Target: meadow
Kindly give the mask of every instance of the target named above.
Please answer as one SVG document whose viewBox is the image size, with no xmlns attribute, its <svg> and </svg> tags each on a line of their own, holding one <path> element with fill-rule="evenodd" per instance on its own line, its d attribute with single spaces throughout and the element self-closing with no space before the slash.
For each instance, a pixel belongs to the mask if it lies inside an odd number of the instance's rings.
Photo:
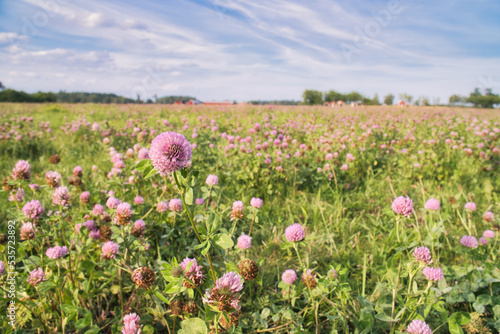
<svg viewBox="0 0 500 334">
<path fill-rule="evenodd" d="M 223 107 L 155 105 L 29 104 L 0 104 L 0 176 L 3 188 L 0 192 L 0 325 L 3 333 L 406 333 L 496 333 L 500 330 L 499 203 L 500 189 L 500 116 L 496 110 L 436 107 L 309 107 L 245 106 Z"/>
</svg>

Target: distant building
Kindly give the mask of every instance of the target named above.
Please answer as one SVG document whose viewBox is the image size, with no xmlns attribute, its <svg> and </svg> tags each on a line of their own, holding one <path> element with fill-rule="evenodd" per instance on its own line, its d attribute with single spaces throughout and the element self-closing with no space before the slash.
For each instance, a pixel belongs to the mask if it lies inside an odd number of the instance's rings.
<svg viewBox="0 0 500 334">
<path fill-rule="evenodd" d="M 182 105 L 183 104 L 182 101 L 178 100 L 180 101 L 175 101 L 174 104 L 177 105 Z"/>
<path fill-rule="evenodd" d="M 407 106 L 406 102 L 402 101 L 401 100 L 398 104 L 399 107 L 406 107 Z"/>
<path fill-rule="evenodd" d="M 336 105 L 339 106 L 343 106 L 344 105 L 344 101 L 342 100 L 340 100 L 336 102 Z"/>
<path fill-rule="evenodd" d="M 194 100 L 192 100 L 192 99 L 184 104 L 189 105 L 198 105 L 202 103 L 200 101 Z"/>
</svg>

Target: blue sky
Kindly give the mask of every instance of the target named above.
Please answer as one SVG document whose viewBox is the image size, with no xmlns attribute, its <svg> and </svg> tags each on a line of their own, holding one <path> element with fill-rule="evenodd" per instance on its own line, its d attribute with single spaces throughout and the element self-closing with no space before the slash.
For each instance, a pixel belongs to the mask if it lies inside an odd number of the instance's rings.
<svg viewBox="0 0 500 334">
<path fill-rule="evenodd" d="M 30 92 L 52 90 L 109 92 L 131 97 L 139 94 L 144 98 L 169 95 L 192 95 L 204 100 L 300 99 L 305 88 L 346 92 L 356 90 L 367 96 L 405 93 L 444 102 L 454 93 L 466 95 L 476 87 L 489 88 L 500 94 L 500 3 L 496 0 L 461 1 L 373 0 L 306 1 L 280 0 L 140 0 L 101 1 L 95 0 L 0 0 L 0 80 L 5 86 Z"/>
</svg>

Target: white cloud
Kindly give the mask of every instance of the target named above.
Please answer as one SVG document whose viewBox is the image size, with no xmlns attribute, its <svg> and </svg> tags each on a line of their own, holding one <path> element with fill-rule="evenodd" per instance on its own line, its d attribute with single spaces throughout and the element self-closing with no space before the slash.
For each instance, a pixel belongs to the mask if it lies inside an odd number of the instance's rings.
<svg viewBox="0 0 500 334">
<path fill-rule="evenodd" d="M 423 26 L 413 29 L 425 11 L 425 20 L 433 21 L 432 9 L 416 3 L 395 17 L 355 53 L 349 63 L 341 52 L 341 43 L 354 45 L 365 25 L 387 7 L 387 3 L 351 1 L 335 2 L 319 0 L 306 4 L 291 0 L 213 0 L 213 7 L 202 6 L 194 2 L 173 0 L 169 5 L 146 0 L 139 4 L 105 1 L 66 2 L 59 6 L 49 6 L 47 0 L 21 0 L 30 6 L 49 13 L 49 22 L 38 30 L 38 34 L 30 39 L 16 33 L 0 33 L 0 69 L 15 72 L 5 83 L 26 90 L 50 89 L 81 90 L 112 92 L 132 97 L 139 87 L 143 98 L 174 93 L 196 96 L 201 99 L 254 99 L 299 98 L 304 88 L 314 88 L 322 90 L 334 89 L 342 91 L 358 90 L 367 95 L 408 92 L 414 95 L 442 96 L 453 93 L 465 94 L 479 83 L 480 77 L 492 73 L 500 73 L 499 55 L 488 58 L 466 55 L 466 46 L 448 39 L 446 34 L 428 34 Z M 463 35 L 474 28 L 447 21 L 441 24 L 435 23 L 432 29 Z M 28 80 L 26 73 L 38 73 Z"/>
<path fill-rule="evenodd" d="M 6 47 L 18 42 L 24 42 L 28 40 L 29 39 L 28 37 L 24 35 L 20 35 L 14 32 L 0 32 L 0 47 Z"/>
</svg>

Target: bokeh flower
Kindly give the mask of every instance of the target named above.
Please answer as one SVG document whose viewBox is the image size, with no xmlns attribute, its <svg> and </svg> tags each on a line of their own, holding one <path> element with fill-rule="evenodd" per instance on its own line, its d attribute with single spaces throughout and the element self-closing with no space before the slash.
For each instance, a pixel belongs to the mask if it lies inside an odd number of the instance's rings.
<svg viewBox="0 0 500 334">
<path fill-rule="evenodd" d="M 469 248 L 477 248 L 478 246 L 478 242 L 476 238 L 477 237 L 464 235 L 459 242 L 463 245 Z"/>
<path fill-rule="evenodd" d="M 283 282 L 289 285 L 293 284 L 297 279 L 297 277 L 296 272 L 292 269 L 288 269 L 283 272 L 282 277 Z"/>
<path fill-rule="evenodd" d="M 29 276 L 27 280 L 28 284 L 34 286 L 37 284 L 47 280 L 42 268 L 38 268 L 31 271 Z"/>
<path fill-rule="evenodd" d="M 169 206 L 169 203 L 164 201 L 160 201 L 157 205 L 157 211 L 160 213 L 167 211 Z"/>
<path fill-rule="evenodd" d="M 181 212 L 182 210 L 182 200 L 180 199 L 173 199 L 169 201 L 169 209 L 174 212 Z"/>
<path fill-rule="evenodd" d="M 255 197 L 251 199 L 250 204 L 252 207 L 257 208 L 261 208 L 263 205 L 263 200 L 259 198 L 255 198 Z"/>
<path fill-rule="evenodd" d="M 426 247 L 416 247 L 413 253 L 414 258 L 418 261 L 420 261 L 426 264 L 429 264 L 433 262 L 430 250 Z"/>
<path fill-rule="evenodd" d="M 28 161 L 23 160 L 19 160 L 15 165 L 15 166 L 12 171 L 12 176 L 14 180 L 29 180 L 31 177 L 31 167 Z"/>
<path fill-rule="evenodd" d="M 392 208 L 397 214 L 402 215 L 408 217 L 412 214 L 413 210 L 413 203 L 411 199 L 409 197 L 399 196 L 394 200 L 392 204 Z"/>
<path fill-rule="evenodd" d="M 58 259 L 68 254 L 68 250 L 66 246 L 54 246 L 56 247 L 48 248 L 46 252 L 47 257 L 51 258 L 52 259 Z"/>
<path fill-rule="evenodd" d="M 483 233 L 483 237 L 488 238 L 495 238 L 495 232 L 491 230 L 485 230 Z"/>
<path fill-rule="evenodd" d="M 438 268 L 429 267 L 425 267 L 423 270 L 423 274 L 425 275 L 428 280 L 433 281 L 438 281 L 444 279 L 444 277 L 442 269 Z"/>
<path fill-rule="evenodd" d="M 20 231 L 20 236 L 21 240 L 30 240 L 35 239 L 35 232 L 37 232 L 36 226 L 32 223 L 31 222 L 27 222 L 22 225 Z"/>
<path fill-rule="evenodd" d="M 65 207 L 67 207 L 70 203 L 71 198 L 69 192 L 68 188 L 64 186 L 55 189 L 53 195 L 53 204 Z"/>
<path fill-rule="evenodd" d="M 206 184 L 212 187 L 213 186 L 218 185 L 218 176 L 211 174 L 207 176 L 206 180 Z"/>
<path fill-rule="evenodd" d="M 90 198 L 90 193 L 87 191 L 85 191 L 80 194 L 80 202 L 83 203 L 88 203 Z"/>
<path fill-rule="evenodd" d="M 240 236 L 237 241 L 237 247 L 243 250 L 248 249 L 251 247 L 251 240 L 252 238 L 247 235 L 244 234 Z"/>
<path fill-rule="evenodd" d="M 130 313 L 132 314 L 128 314 L 123 317 L 123 322 L 124 324 L 122 328 L 122 334 L 141 334 L 141 329 L 142 325 L 139 325 L 140 319 L 140 318 L 136 313 Z"/>
<path fill-rule="evenodd" d="M 40 202 L 41 201 L 35 200 L 33 200 L 28 202 L 23 206 L 22 211 L 25 216 L 30 219 L 39 219 L 44 212 L 45 211 Z"/>
<path fill-rule="evenodd" d="M 465 204 L 464 207 L 466 210 L 475 211 L 476 211 L 476 204 L 473 202 L 469 202 Z"/>
<path fill-rule="evenodd" d="M 432 198 L 425 203 L 425 209 L 430 210 L 436 211 L 440 209 L 440 204 L 439 200 Z"/>
<path fill-rule="evenodd" d="M 102 252 L 101 257 L 105 259 L 111 259 L 115 258 L 117 254 L 119 254 L 118 249 L 119 251 L 119 245 L 116 243 L 112 241 L 108 241 L 104 243 L 102 247 Z"/>
<path fill-rule="evenodd" d="M 494 219 L 494 214 L 490 211 L 488 211 L 483 214 L 483 220 L 487 222 L 493 222 L 495 218 Z"/>
<path fill-rule="evenodd" d="M 304 239 L 305 233 L 302 227 L 298 222 L 287 227 L 285 231 L 285 236 L 288 241 L 293 242 L 302 241 L 300 240 Z"/>
</svg>

